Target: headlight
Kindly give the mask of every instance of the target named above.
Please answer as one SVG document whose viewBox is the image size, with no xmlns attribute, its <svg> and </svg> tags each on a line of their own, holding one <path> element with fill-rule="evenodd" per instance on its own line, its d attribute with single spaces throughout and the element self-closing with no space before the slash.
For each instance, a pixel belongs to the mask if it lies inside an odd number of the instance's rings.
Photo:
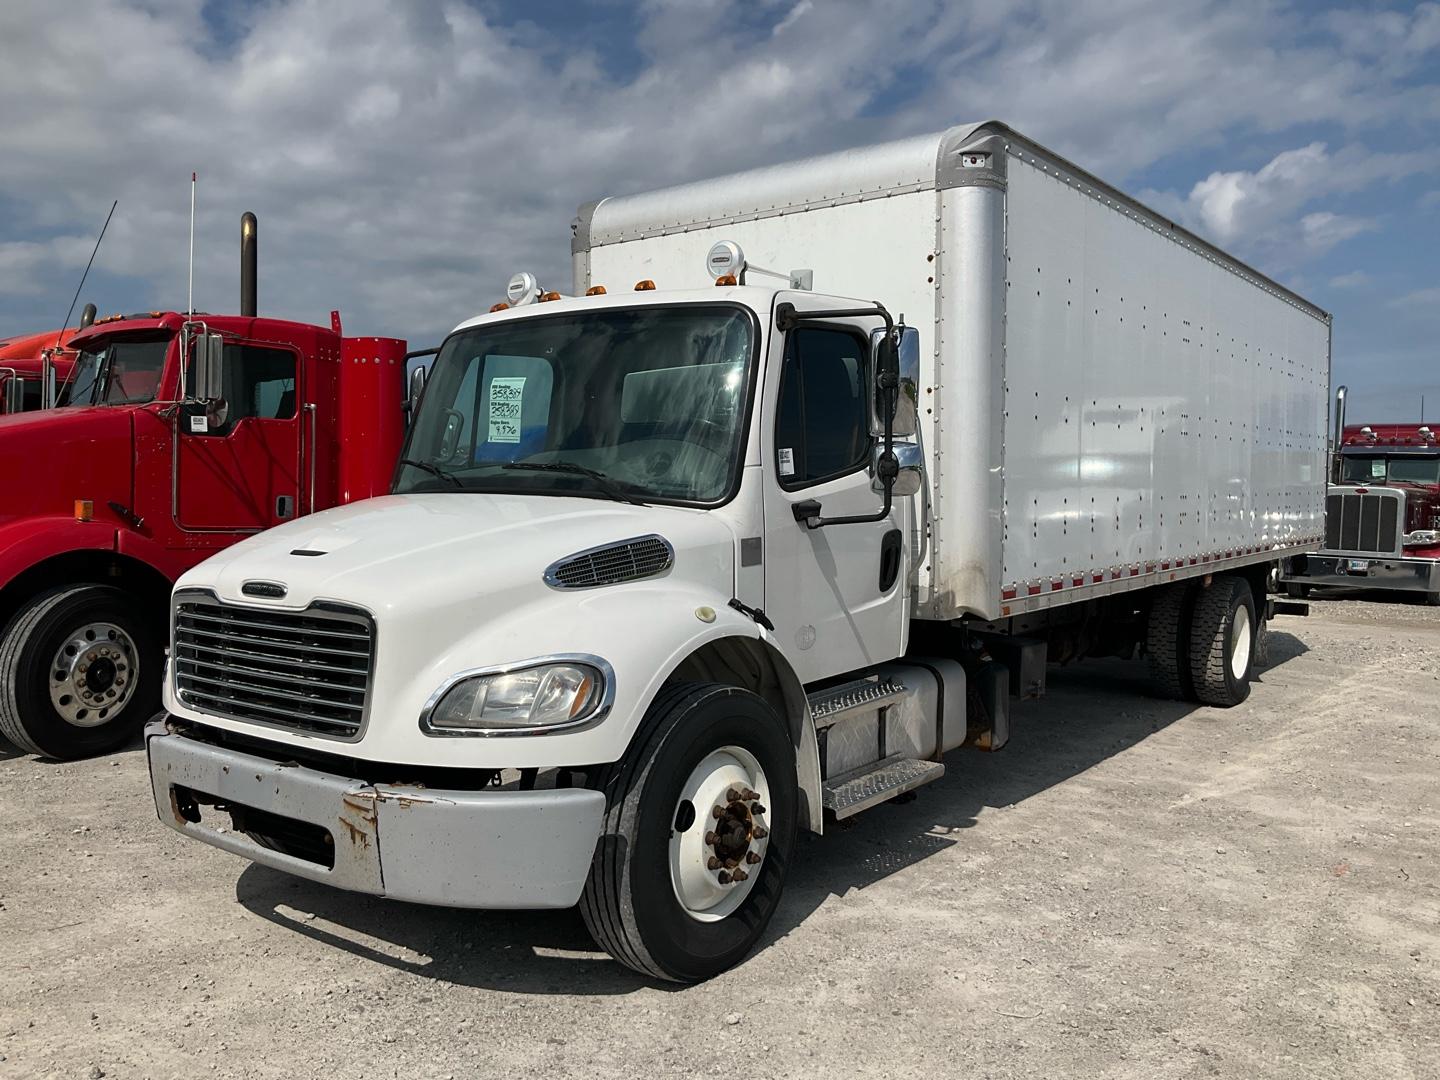
<svg viewBox="0 0 1440 1080">
<path fill-rule="evenodd" d="M 1403 546 L 1410 546 L 1433 545 L 1440 543 L 1440 531 L 1434 530 L 1417 530 L 1410 533 L 1405 534 L 1403 538 Z"/>
<path fill-rule="evenodd" d="M 421 727 L 430 734 L 445 735 L 531 733 L 560 729 L 592 720 L 609 704 L 608 664 L 566 660 L 503 671 L 483 672 L 462 676 L 440 690 L 421 715 Z"/>
</svg>

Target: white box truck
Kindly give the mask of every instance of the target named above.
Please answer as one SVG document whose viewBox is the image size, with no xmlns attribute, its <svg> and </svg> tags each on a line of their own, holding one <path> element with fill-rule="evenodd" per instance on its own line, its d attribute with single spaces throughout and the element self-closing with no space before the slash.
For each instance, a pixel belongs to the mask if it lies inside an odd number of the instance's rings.
<svg viewBox="0 0 1440 1080">
<path fill-rule="evenodd" d="M 663 980 L 701 980 L 739 961 L 756 942 L 778 904 L 797 836 L 935 780 L 950 749 L 1004 744 L 1010 695 L 1039 693 L 1046 660 L 1147 652 L 1161 692 L 1222 706 L 1244 699 L 1266 614 L 1265 579 L 1281 558 L 1316 547 L 1323 533 L 1330 318 L 1313 305 L 1004 125 L 988 123 L 586 206 L 574 225 L 574 295 L 563 297 L 518 274 L 505 303 L 456 327 L 435 359 L 389 496 L 314 515 L 238 544 L 182 577 L 174 592 L 165 717 L 146 731 L 156 810 L 172 828 L 255 861 L 343 888 L 414 901 L 481 908 L 579 906 L 597 941 L 621 962 Z"/>
</svg>

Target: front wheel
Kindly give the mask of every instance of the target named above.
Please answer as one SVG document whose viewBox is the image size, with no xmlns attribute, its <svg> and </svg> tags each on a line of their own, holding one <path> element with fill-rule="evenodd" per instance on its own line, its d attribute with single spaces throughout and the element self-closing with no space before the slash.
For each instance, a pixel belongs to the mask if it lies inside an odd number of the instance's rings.
<svg viewBox="0 0 1440 1080">
<path fill-rule="evenodd" d="M 0 733 L 24 751 L 59 760 L 70 760 L 114 750 L 130 739 L 159 707 L 161 652 L 148 625 L 136 611 L 135 598 L 113 587 L 94 585 L 63 586 L 37 596 L 13 618 L 0 641 Z"/>
<path fill-rule="evenodd" d="M 757 944 L 778 904 L 794 845 L 798 800 L 794 748 L 783 722 L 763 699 L 743 689 L 717 684 L 684 683 L 665 688 L 648 711 L 627 757 L 604 771 L 597 783 L 607 794 L 606 820 L 580 905 L 589 932 L 615 959 L 643 974 L 678 982 L 697 982 L 717 975 L 740 961 Z"/>
</svg>

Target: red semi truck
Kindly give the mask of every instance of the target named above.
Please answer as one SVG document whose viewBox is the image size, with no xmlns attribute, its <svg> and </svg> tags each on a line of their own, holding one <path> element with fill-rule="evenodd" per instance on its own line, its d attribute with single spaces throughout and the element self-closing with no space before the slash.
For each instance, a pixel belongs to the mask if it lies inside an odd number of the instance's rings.
<svg viewBox="0 0 1440 1080">
<path fill-rule="evenodd" d="M 158 311 L 99 320 L 69 339 L 77 357 L 61 407 L 0 419 L 0 668 L 0 733 L 23 750 L 63 760 L 103 752 L 124 743 L 159 707 L 170 586 L 179 575 L 217 551 L 283 521 L 388 491 L 404 430 L 406 347 L 401 339 L 343 336 L 337 314 L 326 327 L 255 316 L 255 219 L 247 214 L 242 229 L 242 314 L 221 316 Z"/>
<path fill-rule="evenodd" d="M 69 344 L 74 335 L 87 324 L 83 323 L 80 328 L 49 331 L 0 340 L 0 415 L 29 411 L 54 404 L 54 397 L 48 400 L 44 388 L 48 368 L 52 372 L 52 393 L 66 384 L 72 372 L 75 353 Z"/>
<path fill-rule="evenodd" d="M 1320 551 L 1291 558 L 1282 579 L 1289 594 L 1304 597 L 1314 585 L 1387 590 L 1420 594 L 1430 605 L 1440 605 L 1440 433 L 1428 425 L 1400 423 L 1353 425 L 1345 424 L 1345 387 L 1338 388 L 1332 483 L 1327 494 L 1325 545 Z"/>
</svg>

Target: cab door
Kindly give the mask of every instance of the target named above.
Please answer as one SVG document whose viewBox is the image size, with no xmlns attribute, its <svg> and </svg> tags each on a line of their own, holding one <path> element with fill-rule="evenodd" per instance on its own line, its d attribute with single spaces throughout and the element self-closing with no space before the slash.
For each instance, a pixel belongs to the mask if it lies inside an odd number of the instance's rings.
<svg viewBox="0 0 1440 1080">
<path fill-rule="evenodd" d="M 904 553 L 906 499 L 897 499 L 888 517 L 878 521 L 810 528 L 796 519 L 796 504 L 818 502 L 822 518 L 875 514 L 883 506 L 883 494 L 872 489 L 872 467 L 876 441 L 870 434 L 870 398 L 874 388 L 867 328 L 857 323 L 802 325 L 775 339 L 768 371 L 764 416 L 765 612 L 775 626 L 775 635 L 802 681 L 809 682 L 893 658 L 903 651 L 906 612 Z"/>
<path fill-rule="evenodd" d="M 209 406 L 184 406 L 178 417 L 177 517 L 182 528 L 198 530 L 257 531 L 294 518 L 302 507 L 300 452 L 303 417 L 300 355 L 293 349 L 269 343 L 263 345 L 243 343 L 225 344 L 225 398 Z"/>
</svg>

